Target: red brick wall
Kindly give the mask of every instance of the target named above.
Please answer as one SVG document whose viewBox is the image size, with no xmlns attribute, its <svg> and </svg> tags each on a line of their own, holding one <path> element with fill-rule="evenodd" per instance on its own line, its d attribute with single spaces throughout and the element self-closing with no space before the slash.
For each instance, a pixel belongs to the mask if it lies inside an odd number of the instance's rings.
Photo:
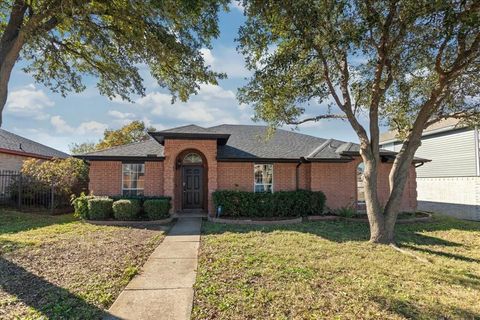
<svg viewBox="0 0 480 320">
<path fill-rule="evenodd" d="M 253 170 L 254 163 L 250 162 L 218 162 L 217 166 L 218 174 L 218 190 L 228 190 L 253 191 L 253 187 L 254 179 L 253 173 L 254 169 Z"/>
<path fill-rule="evenodd" d="M 144 194 L 147 196 L 154 196 L 163 195 L 164 181 L 164 171 L 163 167 L 164 163 L 156 161 L 146 161 L 145 164 L 145 179 Z"/>
<path fill-rule="evenodd" d="M 331 163 L 315 162 L 310 164 L 311 166 L 311 191 L 321 191 L 325 193 L 327 200 L 326 206 L 333 209 L 354 204 L 356 200 L 356 168 L 357 162 L 339 163 Z"/>
<path fill-rule="evenodd" d="M 122 165 L 121 161 L 91 161 L 89 169 L 89 189 L 93 194 L 98 195 L 112 196 L 121 194 L 122 172 Z"/>
<path fill-rule="evenodd" d="M 165 139 L 164 146 L 165 161 L 164 162 L 164 191 L 165 195 L 172 197 L 173 213 L 181 209 L 180 199 L 176 197 L 175 191 L 179 189 L 179 181 L 176 177 L 176 164 L 177 156 L 186 150 L 195 150 L 202 154 L 205 158 L 208 166 L 207 189 L 207 203 L 210 212 L 213 212 L 212 192 L 217 189 L 217 162 L 216 158 L 217 152 L 217 144 L 216 140 L 192 140 L 170 139 Z"/>
<path fill-rule="evenodd" d="M 213 203 L 211 193 L 216 190 L 232 190 L 253 191 L 253 162 L 216 162 L 216 155 L 217 146 L 215 140 L 166 140 L 165 142 L 165 153 L 166 157 L 164 162 L 145 162 L 145 194 L 150 196 L 157 195 L 166 195 L 172 197 L 173 210 L 177 211 L 181 209 L 181 198 L 175 197 L 179 186 L 178 177 L 175 163 L 178 155 L 185 150 L 196 150 L 204 155 L 208 165 L 207 176 L 207 202 L 209 211 L 213 213 Z M 361 159 L 346 163 L 310 163 L 302 164 L 299 168 L 299 188 L 317 191 L 323 191 L 327 197 L 327 206 L 332 209 L 356 203 L 356 168 Z M 122 167 L 120 161 L 91 161 L 90 168 L 90 190 L 99 195 L 116 195 L 121 194 L 121 173 Z M 295 172 L 297 163 L 274 163 L 274 191 L 295 190 L 296 186 Z M 402 202 L 402 210 L 415 210 L 417 205 L 416 180 L 415 169 L 412 164 Z M 392 163 L 381 163 L 379 173 L 379 196 L 381 203 L 385 204 L 389 191 L 388 176 Z"/>
</svg>

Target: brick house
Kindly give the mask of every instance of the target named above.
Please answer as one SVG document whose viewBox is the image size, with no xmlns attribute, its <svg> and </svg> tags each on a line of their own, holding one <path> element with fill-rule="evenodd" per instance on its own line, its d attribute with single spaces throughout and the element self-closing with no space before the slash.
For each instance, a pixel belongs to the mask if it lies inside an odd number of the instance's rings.
<svg viewBox="0 0 480 320">
<path fill-rule="evenodd" d="M 31 158 L 43 160 L 50 160 L 54 158 L 66 158 L 70 156 L 65 153 L 47 146 L 20 136 L 0 128 L 0 171 L 19 171 L 22 167 L 24 161 Z"/>
<path fill-rule="evenodd" d="M 269 139 L 266 138 L 267 128 L 263 126 L 239 125 L 222 125 L 203 129 L 195 124 L 157 132 L 149 132 L 152 138 L 148 140 L 76 156 L 89 162 L 90 168 L 90 190 L 96 195 L 124 195 L 167 196 L 172 197 L 173 212 L 185 212 L 193 210 L 214 212 L 212 194 L 216 190 L 237 190 L 257 192 L 270 192 L 301 189 L 325 192 L 327 199 L 327 206 L 332 209 L 347 206 L 361 204 L 363 200 L 361 177 L 363 165 L 358 151 L 360 145 L 331 139 L 325 139 L 278 129 Z M 388 195 L 388 175 L 395 152 L 382 150 L 379 182 L 380 200 L 385 203 Z M 402 210 L 411 211 L 416 209 L 416 195 L 415 164 L 424 161 L 417 158 L 411 168 L 402 203 Z"/>
</svg>

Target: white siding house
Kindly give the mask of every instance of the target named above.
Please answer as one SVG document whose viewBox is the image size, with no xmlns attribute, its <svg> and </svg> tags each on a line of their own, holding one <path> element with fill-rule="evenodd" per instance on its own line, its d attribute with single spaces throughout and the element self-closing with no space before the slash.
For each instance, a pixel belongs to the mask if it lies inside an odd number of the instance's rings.
<svg viewBox="0 0 480 320">
<path fill-rule="evenodd" d="M 422 139 L 422 143 L 415 156 L 432 160 L 417 169 L 417 180 L 418 208 L 422 210 L 440 212 L 464 219 L 475 220 L 480 220 L 480 169 L 479 146 L 479 128 L 471 128 L 459 127 L 457 120 L 448 120 L 439 123 L 425 130 Z M 394 151 L 398 151 L 402 145 L 391 131 L 380 136 L 382 147 Z"/>
</svg>

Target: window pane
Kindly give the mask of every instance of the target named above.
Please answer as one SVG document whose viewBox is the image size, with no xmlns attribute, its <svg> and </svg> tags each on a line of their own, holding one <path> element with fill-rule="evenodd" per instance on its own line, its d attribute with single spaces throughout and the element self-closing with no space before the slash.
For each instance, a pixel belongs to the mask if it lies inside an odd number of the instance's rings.
<svg viewBox="0 0 480 320">
<path fill-rule="evenodd" d="M 264 192 L 264 185 L 255 185 L 255 190 L 253 191 L 258 192 Z"/>
<path fill-rule="evenodd" d="M 273 188 L 273 164 L 254 164 L 254 192 L 272 192 Z"/>
</svg>

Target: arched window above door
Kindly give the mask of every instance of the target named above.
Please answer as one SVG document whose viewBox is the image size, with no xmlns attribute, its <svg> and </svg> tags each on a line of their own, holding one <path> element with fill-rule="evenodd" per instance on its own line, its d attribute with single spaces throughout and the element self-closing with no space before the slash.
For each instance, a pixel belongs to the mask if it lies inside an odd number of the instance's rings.
<svg viewBox="0 0 480 320">
<path fill-rule="evenodd" d="M 196 153 L 189 153 L 183 158 L 182 163 L 182 164 L 187 165 L 198 164 L 202 164 L 203 162 L 202 157 Z"/>
</svg>

